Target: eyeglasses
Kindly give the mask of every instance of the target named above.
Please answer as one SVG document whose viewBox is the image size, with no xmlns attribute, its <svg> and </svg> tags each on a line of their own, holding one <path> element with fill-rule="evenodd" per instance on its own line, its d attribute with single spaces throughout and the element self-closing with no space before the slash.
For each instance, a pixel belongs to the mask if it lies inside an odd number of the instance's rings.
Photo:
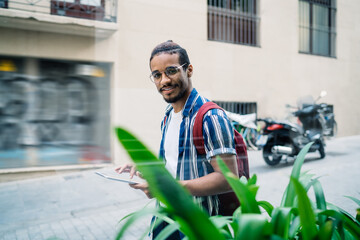
<svg viewBox="0 0 360 240">
<path fill-rule="evenodd" d="M 186 64 L 185 62 L 183 65 L 179 66 L 170 66 L 165 69 L 166 70 L 162 72 L 156 71 L 152 72 L 150 76 L 149 76 L 151 81 L 155 83 L 157 83 L 161 81 L 163 73 L 165 73 L 166 76 L 170 78 L 176 74 L 181 70 L 178 70 Z"/>
</svg>

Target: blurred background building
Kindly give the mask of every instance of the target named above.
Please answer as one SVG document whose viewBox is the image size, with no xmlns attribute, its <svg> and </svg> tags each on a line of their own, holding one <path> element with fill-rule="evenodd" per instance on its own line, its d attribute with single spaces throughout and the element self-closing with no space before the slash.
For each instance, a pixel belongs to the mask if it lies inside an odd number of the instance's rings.
<svg viewBox="0 0 360 240">
<path fill-rule="evenodd" d="M 336 1 L 332 0 L 221 0 L 196 1 L 182 0 L 0 0 L 0 168 L 16 168 L 67 165 L 89 165 L 101 163 L 118 163 L 127 159 L 113 134 L 113 127 L 119 125 L 126 127 L 142 139 L 153 151 L 157 153 L 160 137 L 160 123 L 166 105 L 149 79 L 149 56 L 154 46 L 161 42 L 171 39 L 186 48 L 194 67 L 193 84 L 203 95 L 228 107 L 230 111 L 238 113 L 256 112 L 259 117 L 285 118 L 286 112 L 285 104 L 295 105 L 298 98 L 307 95 L 318 96 L 323 89 L 329 93 L 322 101 L 332 104 L 338 125 L 338 136 L 359 135 L 360 131 L 358 120 L 360 108 L 355 105 L 360 101 L 360 18 L 357 11 L 360 7 L 359 0 Z"/>
</svg>

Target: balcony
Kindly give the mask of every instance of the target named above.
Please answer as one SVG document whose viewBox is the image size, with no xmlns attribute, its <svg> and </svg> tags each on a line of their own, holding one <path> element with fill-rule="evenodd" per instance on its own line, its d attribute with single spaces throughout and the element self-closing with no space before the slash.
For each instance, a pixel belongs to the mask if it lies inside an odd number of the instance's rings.
<svg viewBox="0 0 360 240">
<path fill-rule="evenodd" d="M 4 27 L 27 30 L 51 32 L 76 35 L 104 38 L 108 37 L 117 30 L 117 0 L 0 0 L 0 27 Z"/>
</svg>

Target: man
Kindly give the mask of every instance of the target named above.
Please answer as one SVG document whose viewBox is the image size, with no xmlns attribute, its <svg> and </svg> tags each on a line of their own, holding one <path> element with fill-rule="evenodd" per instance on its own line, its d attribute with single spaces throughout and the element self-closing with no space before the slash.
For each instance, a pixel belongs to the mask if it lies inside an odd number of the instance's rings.
<svg viewBox="0 0 360 240">
<path fill-rule="evenodd" d="M 156 46 L 152 52 L 150 59 L 151 79 L 154 83 L 158 91 L 169 105 L 166 111 L 164 119 L 161 126 L 162 134 L 162 138 L 160 148 L 160 157 L 165 161 L 165 165 L 168 170 L 191 194 L 196 202 L 201 203 L 201 207 L 205 209 L 210 215 L 214 215 L 218 214 L 219 204 L 217 194 L 224 193 L 231 190 L 216 161 L 216 156 L 220 156 L 233 173 L 237 174 L 236 152 L 234 147 L 233 132 L 231 124 L 225 114 L 222 110 L 214 109 L 209 111 L 204 115 L 203 126 L 203 132 L 205 144 L 206 156 L 197 154 L 195 146 L 192 138 L 193 124 L 198 110 L 208 100 L 201 96 L 192 85 L 191 79 L 193 72 L 193 67 L 190 63 L 186 50 L 181 47 L 177 44 L 171 41 L 167 41 Z M 133 176 L 136 172 L 135 167 L 130 164 L 117 168 L 119 173 L 127 171 Z M 131 185 L 133 188 L 142 190 L 151 199 L 151 194 L 148 189 L 148 184 L 139 184 Z M 155 236 L 165 226 L 161 226 L 153 232 Z M 183 236 L 180 232 L 177 238 L 173 235 L 168 239 L 179 239 Z"/>
</svg>

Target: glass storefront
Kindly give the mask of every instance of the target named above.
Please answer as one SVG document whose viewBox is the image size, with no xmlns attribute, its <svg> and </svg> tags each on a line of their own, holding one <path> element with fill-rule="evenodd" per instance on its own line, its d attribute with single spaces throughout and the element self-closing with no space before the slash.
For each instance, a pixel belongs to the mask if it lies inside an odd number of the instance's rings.
<svg viewBox="0 0 360 240">
<path fill-rule="evenodd" d="M 107 63 L 65 61 L 45 59 L 23 58 L 4 56 L 0 56 L 0 169 L 7 168 L 13 168 L 83 164 L 104 163 L 111 162 L 109 133 L 110 119 L 110 73 L 111 65 Z"/>
</svg>

